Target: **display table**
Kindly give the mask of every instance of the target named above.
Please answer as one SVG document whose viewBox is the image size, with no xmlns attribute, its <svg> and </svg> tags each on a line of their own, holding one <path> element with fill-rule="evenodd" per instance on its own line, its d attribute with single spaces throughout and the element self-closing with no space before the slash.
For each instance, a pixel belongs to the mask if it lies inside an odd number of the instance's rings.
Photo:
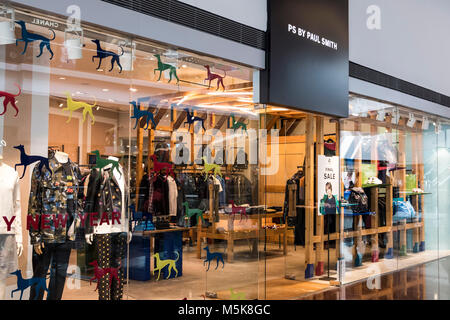
<svg viewBox="0 0 450 320">
<path fill-rule="evenodd" d="M 202 251 L 202 238 L 213 239 L 218 239 L 227 241 L 227 262 L 232 262 L 234 258 L 234 241 L 239 240 L 250 239 L 254 240 L 252 252 L 256 253 L 258 249 L 258 239 L 264 238 L 266 230 L 262 227 L 262 219 L 277 218 L 283 218 L 283 212 L 279 212 L 275 213 L 259 214 L 248 215 L 246 219 L 257 221 L 255 229 L 243 230 L 234 230 L 234 221 L 240 221 L 240 217 L 234 217 L 230 214 L 219 214 L 219 219 L 228 221 L 229 229 L 222 233 L 217 232 L 215 223 L 213 220 L 212 227 L 208 228 L 202 228 L 200 220 L 198 226 L 197 251 L 197 258 L 201 259 Z M 283 254 L 286 255 L 287 251 L 287 229 L 284 224 L 276 229 L 270 229 L 268 230 L 272 235 L 275 234 L 283 237 Z M 204 215 L 204 218 L 211 220 L 210 215 Z"/>
</svg>

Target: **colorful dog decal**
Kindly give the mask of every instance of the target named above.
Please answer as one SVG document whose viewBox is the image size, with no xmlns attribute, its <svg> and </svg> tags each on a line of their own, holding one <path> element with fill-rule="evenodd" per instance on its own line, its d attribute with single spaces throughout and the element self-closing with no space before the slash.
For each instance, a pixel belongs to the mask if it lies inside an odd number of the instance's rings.
<svg viewBox="0 0 450 320">
<path fill-rule="evenodd" d="M 93 167 L 101 170 L 102 169 L 111 163 L 112 167 L 110 174 L 112 174 L 113 170 L 116 169 L 119 173 L 121 177 L 122 175 L 122 173 L 119 166 L 119 162 L 114 160 L 106 159 L 101 158 L 98 150 L 94 150 L 96 151 L 92 151 L 91 153 L 95 154 L 96 158 L 96 165 Z"/>
<path fill-rule="evenodd" d="M 52 172 L 49 165 L 49 159 L 45 157 L 39 156 L 27 155 L 22 144 L 17 146 L 14 146 L 14 148 L 19 150 L 20 152 L 20 161 L 22 161 L 18 164 L 15 164 L 15 169 L 16 171 L 18 166 L 23 166 L 24 168 L 23 175 L 19 178 L 21 179 L 23 178 L 26 172 L 27 167 L 32 164 L 38 161 L 40 161 L 38 168 L 39 172 L 41 172 L 42 168 L 45 166 L 50 173 L 51 174 L 53 173 Z"/>
<path fill-rule="evenodd" d="M 119 56 L 118 54 L 111 51 L 107 51 L 102 48 L 100 44 L 100 40 L 96 39 L 92 40 L 90 40 L 96 44 L 97 53 L 96 55 L 92 57 L 92 62 L 94 62 L 94 59 L 97 58 L 99 59 L 99 63 L 97 68 L 96 69 L 96 70 L 100 69 L 101 63 L 102 65 L 102 60 L 106 58 L 111 57 L 111 69 L 108 71 L 110 72 L 112 71 L 114 67 L 114 62 L 115 64 L 116 62 L 120 69 L 119 73 L 123 72 L 122 71 L 122 67 L 120 63 L 120 58 L 124 53 L 124 51 L 122 47 L 120 47 L 122 51 L 122 52 Z"/>
<path fill-rule="evenodd" d="M 91 105 L 85 102 L 79 101 L 74 101 L 70 92 L 66 92 L 67 102 L 67 107 L 61 110 L 66 111 L 70 111 L 69 117 L 66 123 L 68 123 L 71 121 L 72 115 L 73 112 L 79 109 L 83 109 L 83 124 L 86 120 L 86 116 L 88 113 L 90 117 L 93 125 L 95 122 L 95 118 L 93 114 L 93 109 L 96 105 L 97 101 L 95 101 L 93 105 Z"/>
<path fill-rule="evenodd" d="M 120 279 L 118 273 L 118 272 L 120 268 L 120 264 L 119 263 L 119 267 L 115 268 L 110 267 L 106 268 L 99 268 L 97 260 L 95 260 L 88 264 L 94 267 L 94 275 L 93 277 L 89 279 L 89 284 L 90 286 L 93 280 L 97 280 L 97 282 L 96 289 L 93 291 L 97 291 L 100 280 L 105 276 L 109 274 L 109 288 L 111 288 L 113 278 L 114 279 L 116 279 L 117 285 L 118 286 L 120 286 Z"/>
<path fill-rule="evenodd" d="M 169 84 L 172 80 L 172 76 L 174 76 L 177 80 L 177 85 L 180 81 L 177 74 L 176 67 L 169 64 L 163 63 L 161 60 L 161 56 L 158 54 L 153 55 L 157 58 L 157 66 L 159 66 L 155 69 L 154 70 L 154 75 L 156 71 L 159 71 L 160 72 L 159 77 L 157 81 L 160 81 L 161 77 L 163 71 L 168 70 L 169 70 L 170 76 L 170 78 L 168 82 Z"/>
<path fill-rule="evenodd" d="M 205 221 L 203 217 L 203 210 L 195 208 L 189 208 L 189 205 L 187 201 L 185 202 L 182 203 L 182 204 L 185 209 L 185 216 L 189 218 L 194 217 L 192 216 L 197 216 L 196 219 L 197 223 L 198 221 L 199 216 L 204 224 Z"/>
<path fill-rule="evenodd" d="M 192 112 L 192 115 L 190 111 L 188 108 L 183 109 L 186 111 L 187 115 L 186 121 L 187 120 L 184 124 L 189 124 L 189 131 L 191 127 L 191 124 L 195 124 L 196 120 L 197 121 L 201 122 L 203 130 L 206 131 L 204 124 L 205 119 L 198 117 L 194 116 Z"/>
<path fill-rule="evenodd" d="M 223 90 L 225 91 L 225 88 L 223 80 L 226 76 L 226 70 L 224 76 L 222 76 L 218 74 L 212 73 L 210 70 L 210 66 L 208 65 L 203 66 L 207 69 L 207 78 L 204 80 L 209 80 L 208 88 L 212 87 L 211 86 L 211 81 L 217 79 L 217 87 L 216 91 L 219 90 L 219 85 L 222 85 Z"/>
<path fill-rule="evenodd" d="M 173 164 L 162 162 L 158 162 L 157 159 L 156 155 L 154 155 L 154 154 L 149 157 L 152 159 L 153 163 L 153 171 L 156 172 L 161 172 L 164 168 L 166 171 L 166 177 L 170 174 L 173 178 L 175 175 L 173 171 Z"/>
<path fill-rule="evenodd" d="M 29 43 L 35 41 L 41 41 L 39 46 L 40 48 L 40 52 L 38 56 L 37 55 L 38 59 L 43 53 L 43 50 L 45 46 L 49 52 L 51 55 L 50 59 L 51 61 L 54 55 L 52 49 L 51 51 L 51 46 L 50 41 L 53 41 L 56 37 L 56 35 L 53 29 L 48 29 L 53 32 L 53 37 L 54 38 L 50 39 L 42 35 L 37 34 L 29 32 L 26 27 L 26 23 L 24 21 L 20 20 L 19 21 L 15 21 L 15 23 L 19 24 L 21 27 L 21 34 L 22 38 L 16 40 L 16 45 L 17 47 L 19 41 L 21 41 L 25 42 L 24 51 L 23 49 L 22 55 L 25 54 Z"/>
<path fill-rule="evenodd" d="M 160 253 L 156 253 L 152 256 L 156 258 L 156 266 L 154 270 L 153 271 L 153 276 L 155 273 L 155 271 L 159 271 L 158 272 L 157 282 L 159 280 L 161 272 L 161 270 L 167 266 L 168 266 L 168 275 L 165 279 L 169 279 L 171 275 L 171 271 L 175 269 L 176 274 L 175 277 L 179 276 L 178 275 L 178 271 L 176 267 L 176 263 L 179 259 L 179 254 L 176 250 L 175 252 L 177 256 L 176 260 L 167 259 L 165 260 L 161 260 L 160 257 Z"/>
<path fill-rule="evenodd" d="M 157 125 L 156 124 L 154 118 L 154 114 L 148 110 L 140 110 L 137 106 L 137 105 L 136 101 L 132 101 L 129 103 L 133 105 L 133 116 L 131 116 L 131 119 L 136 119 L 136 120 L 134 128 L 135 130 L 137 126 L 140 118 L 146 117 L 146 126 L 143 130 L 148 130 L 150 119 L 153 123 L 155 130 Z"/>
<path fill-rule="evenodd" d="M 240 128 L 247 133 L 247 124 L 235 120 L 235 115 L 233 114 L 231 114 L 232 122 L 232 129 L 235 131 Z"/>
<path fill-rule="evenodd" d="M 0 115 L 4 115 L 6 113 L 8 104 L 12 104 L 11 105 L 16 111 L 15 117 L 17 117 L 17 116 L 19 112 L 18 108 L 16 105 L 16 100 L 15 98 L 21 94 L 21 88 L 18 84 L 14 84 L 18 87 L 19 91 L 17 95 L 3 91 L 0 91 L 0 97 L 4 97 L 3 106 L 4 106 L 4 110 Z"/>
<path fill-rule="evenodd" d="M 13 298 L 14 292 L 21 291 L 20 298 L 21 301 L 22 299 L 24 290 L 35 285 L 36 294 L 34 298 L 36 301 L 38 297 L 41 290 L 43 290 L 47 292 L 48 295 L 49 291 L 46 284 L 46 279 L 44 276 L 43 278 L 35 277 L 29 279 L 25 279 L 23 278 L 20 270 L 17 270 L 9 274 L 15 275 L 17 278 L 17 289 L 11 291 L 11 298 Z"/>
<path fill-rule="evenodd" d="M 234 292 L 233 288 L 230 288 L 230 300 L 246 300 L 246 294 L 243 292 Z"/>
<path fill-rule="evenodd" d="M 207 255 L 205 260 L 204 261 L 204 266 L 207 262 L 208 263 L 208 267 L 206 271 L 209 271 L 211 261 L 217 260 L 216 261 L 217 264 L 215 270 L 217 270 L 219 264 L 219 260 L 223 264 L 222 268 L 223 270 L 224 266 L 223 254 L 218 252 L 210 252 L 209 249 L 209 245 L 202 249 L 205 250 Z"/>
<path fill-rule="evenodd" d="M 248 218 L 246 211 L 246 208 L 241 206 L 236 206 L 234 200 L 231 200 L 230 203 L 232 206 L 232 212 L 233 218 L 234 220 L 234 216 L 239 213 L 241 218 L 240 220 L 242 220 L 242 217 L 245 216 L 247 220 Z"/>
<path fill-rule="evenodd" d="M 216 175 L 222 176 L 220 165 L 216 164 L 211 164 L 207 163 L 207 159 L 206 157 L 202 157 L 202 158 L 204 162 L 204 168 L 203 170 L 205 174 L 205 180 L 207 179 L 209 172 L 213 170 L 213 174 Z"/>
</svg>

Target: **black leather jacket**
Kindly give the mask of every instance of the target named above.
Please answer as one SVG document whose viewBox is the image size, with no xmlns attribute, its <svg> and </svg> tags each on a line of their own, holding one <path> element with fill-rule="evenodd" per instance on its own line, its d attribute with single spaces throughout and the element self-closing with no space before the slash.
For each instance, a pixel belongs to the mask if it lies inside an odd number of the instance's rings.
<svg viewBox="0 0 450 320">
<path fill-rule="evenodd" d="M 85 202 L 84 213 L 87 214 L 84 225 L 85 229 L 85 234 L 89 234 L 94 232 L 94 228 L 93 224 L 99 224 L 102 222 L 102 218 L 107 218 L 109 223 L 113 224 L 113 212 L 119 220 L 125 207 L 125 217 L 127 212 L 126 199 L 125 195 L 125 206 L 122 202 L 122 192 L 116 179 L 112 173 L 111 174 L 107 171 L 101 171 L 97 169 L 92 169 L 89 178 Z M 123 221 L 120 223 L 127 223 L 128 218 Z M 96 216 L 89 215 L 94 212 Z M 128 228 L 121 228 L 125 231 Z M 115 220 L 115 224 L 117 224 L 117 220 Z M 107 223 L 104 220 L 103 223 Z"/>
</svg>

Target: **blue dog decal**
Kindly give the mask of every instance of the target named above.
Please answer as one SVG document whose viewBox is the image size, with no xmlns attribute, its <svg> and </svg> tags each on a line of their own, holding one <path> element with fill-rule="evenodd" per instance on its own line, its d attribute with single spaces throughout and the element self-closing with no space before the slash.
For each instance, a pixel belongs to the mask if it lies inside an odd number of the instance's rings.
<svg viewBox="0 0 450 320">
<path fill-rule="evenodd" d="M 25 42 L 24 51 L 23 49 L 22 56 L 26 52 L 28 45 L 28 43 L 35 41 L 41 41 L 39 46 L 40 48 L 40 52 L 38 56 L 37 55 L 38 59 L 43 53 L 43 50 L 45 46 L 49 52 L 51 55 L 50 59 L 51 61 L 54 55 L 52 49 L 51 51 L 50 41 L 53 41 L 56 37 L 56 35 L 53 29 L 48 29 L 53 32 L 53 37 L 54 38 L 50 39 L 42 35 L 37 34 L 29 32 L 26 27 L 26 23 L 22 20 L 18 20 L 14 22 L 18 24 L 21 26 L 21 34 L 22 38 L 16 40 L 16 46 L 18 45 L 18 41 L 22 41 Z"/>
<path fill-rule="evenodd" d="M 23 279 L 22 275 L 20 270 L 15 270 L 17 271 L 11 273 L 12 275 L 16 275 L 17 279 L 17 289 L 13 290 L 11 293 L 11 298 L 13 298 L 13 296 L 14 292 L 21 291 L 20 298 L 20 300 L 22 300 L 23 292 L 29 287 L 36 285 L 36 295 L 34 299 L 36 300 L 38 297 L 40 290 L 42 289 L 49 293 L 49 291 L 46 285 L 46 278 L 41 278 L 35 277 L 28 279 Z"/>
<path fill-rule="evenodd" d="M 223 254 L 218 252 L 210 252 L 209 249 L 209 245 L 202 249 L 205 250 L 207 254 L 206 258 L 204 261 L 204 266 L 207 261 L 208 263 L 208 267 L 206 271 L 209 271 L 209 269 L 211 261 L 216 260 L 217 265 L 216 266 L 215 270 L 217 270 L 219 263 L 219 261 L 221 261 L 223 265 L 222 268 L 223 270 L 224 266 Z"/>
</svg>

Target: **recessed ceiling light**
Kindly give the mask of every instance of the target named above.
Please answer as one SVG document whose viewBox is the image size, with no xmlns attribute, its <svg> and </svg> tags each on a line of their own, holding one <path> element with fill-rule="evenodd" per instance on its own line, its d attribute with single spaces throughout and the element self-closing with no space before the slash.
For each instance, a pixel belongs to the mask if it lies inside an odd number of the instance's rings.
<svg viewBox="0 0 450 320">
<path fill-rule="evenodd" d="M 129 90 L 133 92 L 137 92 L 138 90 L 134 88 L 130 88 Z"/>
<path fill-rule="evenodd" d="M 115 102 L 115 100 L 113 99 L 108 99 L 109 102 Z"/>
<path fill-rule="evenodd" d="M 64 77 L 59 77 L 60 80 L 66 80 L 66 78 Z"/>
<path fill-rule="evenodd" d="M 106 88 L 105 88 L 103 89 L 102 90 L 102 91 L 107 92 L 110 90 Z"/>
<path fill-rule="evenodd" d="M 61 103 L 60 102 L 59 107 L 62 107 L 63 105 L 63 103 Z"/>
<path fill-rule="evenodd" d="M 101 107 L 97 106 L 96 110 L 99 110 L 100 108 Z"/>
<path fill-rule="evenodd" d="M 185 64 L 182 65 L 183 68 L 187 68 L 187 65 Z"/>
</svg>

